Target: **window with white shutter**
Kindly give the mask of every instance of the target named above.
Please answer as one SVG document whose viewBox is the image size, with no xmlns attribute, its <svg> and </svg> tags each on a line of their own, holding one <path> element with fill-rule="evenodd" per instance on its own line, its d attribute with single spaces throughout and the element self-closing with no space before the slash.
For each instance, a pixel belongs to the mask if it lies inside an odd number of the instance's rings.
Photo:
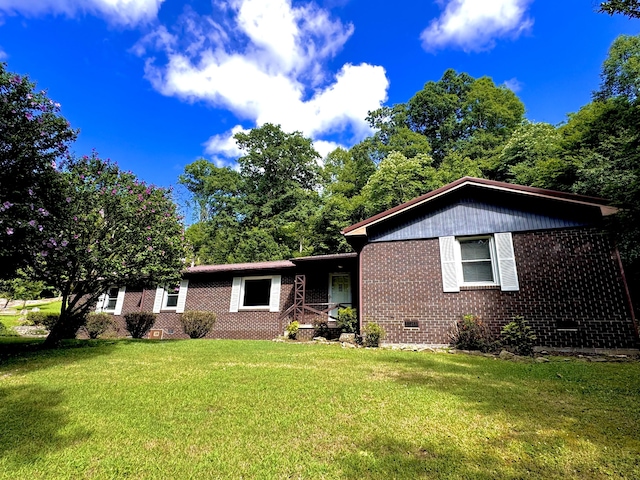
<svg viewBox="0 0 640 480">
<path fill-rule="evenodd" d="M 515 291 L 519 290 L 517 271 L 511 233 L 505 232 L 492 235 L 465 237 L 439 237 L 443 292 L 459 292 L 461 287 L 468 287 L 499 286 L 504 291 Z"/>
</svg>

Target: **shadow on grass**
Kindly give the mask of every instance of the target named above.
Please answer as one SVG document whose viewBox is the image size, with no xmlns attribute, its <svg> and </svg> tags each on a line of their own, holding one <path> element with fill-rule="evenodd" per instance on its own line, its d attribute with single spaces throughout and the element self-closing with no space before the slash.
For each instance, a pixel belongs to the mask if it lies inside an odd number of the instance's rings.
<svg viewBox="0 0 640 480">
<path fill-rule="evenodd" d="M 2 423 L 0 430 L 0 459 L 7 458 L 9 462 L 23 465 L 31 463 L 51 452 L 63 449 L 75 443 L 83 441 L 90 437 L 90 433 L 81 427 L 69 432 L 63 432 L 69 421 L 64 408 L 64 396 L 60 390 L 47 389 L 34 385 L 20 386 L 0 387 L 0 416 Z"/>
<path fill-rule="evenodd" d="M 21 372 L 28 372 L 83 361 L 94 357 L 112 354 L 117 349 L 134 342 L 152 342 L 145 340 L 118 339 L 114 340 L 66 340 L 58 347 L 53 348 L 43 346 L 43 339 L 29 339 L 22 337 L 0 337 L 0 376 L 3 369 L 19 368 Z"/>
<path fill-rule="evenodd" d="M 379 360 L 391 365 L 394 371 L 393 379 L 402 384 L 454 397 L 460 400 L 460 417 L 469 419 L 472 438 L 452 430 L 450 439 L 440 433 L 426 436 L 414 444 L 403 444 L 392 438 L 373 438 L 361 448 L 365 453 L 344 458 L 347 477 L 393 478 L 393 470 L 408 472 L 408 478 L 440 478 L 450 474 L 458 478 L 509 478 L 534 475 L 543 478 L 598 478 L 606 474 L 623 477 L 630 472 L 639 473 L 640 441 L 637 434 L 640 412 L 637 406 L 640 396 L 640 368 L 631 364 L 624 366 L 555 362 L 544 364 L 507 362 L 472 356 L 410 355 L 397 354 Z M 484 438 L 473 425 L 474 421 L 501 427 Z M 614 459 L 606 452 L 616 452 Z M 431 439 L 424 445 L 425 438 Z"/>
</svg>

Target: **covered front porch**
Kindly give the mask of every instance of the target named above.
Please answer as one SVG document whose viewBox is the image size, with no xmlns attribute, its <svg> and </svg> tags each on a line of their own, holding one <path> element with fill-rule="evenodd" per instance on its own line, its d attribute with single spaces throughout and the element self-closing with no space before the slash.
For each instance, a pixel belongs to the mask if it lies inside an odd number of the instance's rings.
<svg viewBox="0 0 640 480">
<path fill-rule="evenodd" d="M 333 330 L 337 329 L 336 321 L 339 308 L 350 307 L 356 308 L 358 304 L 358 281 L 357 254 L 352 253 L 297 258 L 290 260 L 297 265 L 293 291 L 280 316 L 281 332 L 292 321 L 297 321 L 300 325 L 299 338 L 310 339 L 318 328 Z"/>
</svg>

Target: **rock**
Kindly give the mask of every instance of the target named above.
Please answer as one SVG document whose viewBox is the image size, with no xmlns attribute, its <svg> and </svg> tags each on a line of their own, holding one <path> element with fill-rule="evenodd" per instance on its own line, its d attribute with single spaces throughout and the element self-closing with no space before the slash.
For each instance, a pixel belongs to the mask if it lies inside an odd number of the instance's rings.
<svg viewBox="0 0 640 480">
<path fill-rule="evenodd" d="M 499 355 L 499 358 L 505 360 L 515 359 L 516 355 L 512 353 L 505 350 L 502 350 Z"/>
<path fill-rule="evenodd" d="M 328 342 L 326 338 L 324 337 L 319 336 L 317 337 L 313 337 L 313 341 L 321 343 L 326 343 Z"/>
<path fill-rule="evenodd" d="M 607 360 L 606 358 L 600 357 L 591 357 L 590 356 L 589 361 L 594 362 L 606 362 Z"/>
<path fill-rule="evenodd" d="M 274 342 L 285 342 L 285 339 L 281 337 L 277 337 L 272 340 Z"/>
<path fill-rule="evenodd" d="M 534 360 L 538 363 L 546 363 L 550 361 L 548 358 L 542 357 L 538 357 Z"/>
<path fill-rule="evenodd" d="M 548 352 L 545 350 L 543 350 L 539 352 L 541 355 L 548 355 Z"/>
<path fill-rule="evenodd" d="M 342 342 L 342 347 L 345 348 L 356 348 L 356 345 L 352 343 L 346 342 Z"/>
<path fill-rule="evenodd" d="M 33 307 L 30 311 L 34 312 L 38 312 L 41 310 L 37 307 Z"/>
<path fill-rule="evenodd" d="M 621 354 L 617 354 L 612 356 L 615 358 L 621 359 L 625 359 L 629 357 L 626 355 Z"/>
<path fill-rule="evenodd" d="M 342 333 L 339 338 L 339 342 L 343 343 L 347 342 L 345 343 L 355 344 L 356 340 L 355 339 L 355 333 Z"/>
</svg>

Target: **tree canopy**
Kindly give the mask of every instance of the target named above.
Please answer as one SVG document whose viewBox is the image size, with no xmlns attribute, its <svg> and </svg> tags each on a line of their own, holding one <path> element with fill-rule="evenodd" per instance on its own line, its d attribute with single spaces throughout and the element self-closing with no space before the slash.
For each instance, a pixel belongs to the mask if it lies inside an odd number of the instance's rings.
<svg viewBox="0 0 640 480">
<path fill-rule="evenodd" d="M 70 160 L 60 174 L 64 197 L 63 205 L 55 219 L 55 227 L 32 255 L 33 259 L 31 267 L 36 277 L 60 291 L 62 296 L 62 307 L 60 319 L 49 335 L 47 343 L 55 343 L 61 339 L 73 337 L 100 295 L 110 287 L 129 285 L 154 286 L 174 283 L 180 279 L 185 254 L 180 220 L 168 190 L 145 184 L 130 173 L 124 172 L 116 165 L 95 155 Z"/>
<path fill-rule="evenodd" d="M 7 71 L 5 63 L 0 63 L 0 278 L 12 278 L 16 273 L 17 269 L 28 265 L 31 252 L 54 227 L 56 214 L 62 202 L 60 180 L 56 166 L 67 153 L 70 145 L 78 134 L 60 114 L 60 105 L 49 99 L 45 91 L 36 91 L 34 83 L 26 76 L 21 76 Z"/>
</svg>

